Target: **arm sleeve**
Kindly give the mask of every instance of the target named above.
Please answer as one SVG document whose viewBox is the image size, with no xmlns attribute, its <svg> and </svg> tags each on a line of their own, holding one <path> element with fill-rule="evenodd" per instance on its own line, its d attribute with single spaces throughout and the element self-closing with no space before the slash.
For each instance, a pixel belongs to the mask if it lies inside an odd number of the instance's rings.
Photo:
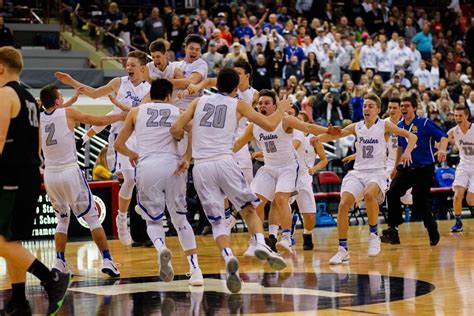
<svg viewBox="0 0 474 316">
<path fill-rule="evenodd" d="M 426 131 L 429 135 L 433 137 L 434 140 L 438 142 L 443 137 L 447 137 L 447 133 L 445 132 L 437 125 L 432 121 L 428 119 L 426 119 L 425 124 Z"/>
</svg>

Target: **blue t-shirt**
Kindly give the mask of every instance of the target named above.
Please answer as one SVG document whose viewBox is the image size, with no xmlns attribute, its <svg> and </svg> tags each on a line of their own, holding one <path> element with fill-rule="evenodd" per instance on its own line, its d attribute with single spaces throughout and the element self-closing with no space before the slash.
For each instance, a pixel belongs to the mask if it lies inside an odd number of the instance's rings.
<svg viewBox="0 0 474 316">
<path fill-rule="evenodd" d="M 239 26 L 234 29 L 234 35 L 235 35 L 240 39 L 244 37 L 246 35 L 248 35 L 250 38 L 254 36 L 253 30 L 248 26 L 242 27 L 243 26 Z"/>
<path fill-rule="evenodd" d="M 405 120 L 402 120 L 397 124 L 399 128 L 402 128 L 411 132 L 418 137 L 416 145 L 412 153 L 412 161 L 411 167 L 417 167 L 434 164 L 435 160 L 434 154 L 435 150 L 434 146 L 435 142 L 439 142 L 442 137 L 447 137 L 447 134 L 437 125 L 432 121 L 426 118 L 420 118 L 419 116 L 415 116 L 414 120 L 408 125 L 405 124 Z M 405 152 L 408 144 L 406 137 L 398 136 L 398 144 L 402 147 L 402 151 Z"/>
</svg>

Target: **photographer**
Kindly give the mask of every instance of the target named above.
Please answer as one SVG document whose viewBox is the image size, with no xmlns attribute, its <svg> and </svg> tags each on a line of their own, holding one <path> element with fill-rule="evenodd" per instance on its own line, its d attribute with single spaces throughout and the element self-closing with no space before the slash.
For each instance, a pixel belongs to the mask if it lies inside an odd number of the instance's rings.
<svg viewBox="0 0 474 316">
<path fill-rule="evenodd" d="M 322 101 L 316 104 L 316 111 L 313 111 L 313 116 L 316 123 L 323 126 L 327 126 L 330 124 L 336 126 L 341 126 L 343 118 L 341 107 L 339 94 L 335 88 L 331 88 L 329 92 L 325 94 L 325 95 Z"/>
</svg>

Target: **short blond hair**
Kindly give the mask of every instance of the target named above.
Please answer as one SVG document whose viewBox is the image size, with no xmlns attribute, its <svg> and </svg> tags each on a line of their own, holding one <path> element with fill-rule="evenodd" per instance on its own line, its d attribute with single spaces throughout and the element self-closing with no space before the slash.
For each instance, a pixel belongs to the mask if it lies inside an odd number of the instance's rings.
<svg viewBox="0 0 474 316">
<path fill-rule="evenodd" d="M 4 47 L 0 47 L 0 64 L 2 64 L 8 67 L 11 72 L 18 73 L 22 72 L 23 64 L 23 59 L 21 54 L 18 50 L 11 46 L 6 46 Z"/>
<path fill-rule="evenodd" d="M 376 94 L 372 93 L 367 93 L 364 97 L 365 100 L 371 100 L 375 102 L 377 107 L 380 108 L 381 108 L 381 101 L 379 97 Z"/>
</svg>

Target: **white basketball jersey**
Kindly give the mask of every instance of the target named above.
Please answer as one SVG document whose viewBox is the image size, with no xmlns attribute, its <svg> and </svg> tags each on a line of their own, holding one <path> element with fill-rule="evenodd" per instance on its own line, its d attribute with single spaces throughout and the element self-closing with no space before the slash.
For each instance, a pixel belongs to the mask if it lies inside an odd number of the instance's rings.
<svg viewBox="0 0 474 316">
<path fill-rule="evenodd" d="M 264 154 L 264 162 L 266 166 L 280 167 L 288 165 L 297 161 L 297 155 L 292 143 L 293 133 L 288 133 L 283 130 L 282 123 L 281 121 L 276 129 L 271 132 L 266 131 L 257 125 L 254 124 L 253 129 L 253 137 L 259 142 Z"/>
<path fill-rule="evenodd" d="M 174 62 L 175 66 L 179 67 L 182 71 L 185 78 L 189 78 L 194 72 L 201 74 L 203 80 L 207 78 L 208 70 L 208 64 L 201 58 L 196 60 L 193 63 L 189 63 L 184 60 L 178 62 Z M 174 104 L 181 110 L 185 110 L 189 103 L 193 101 L 198 96 L 202 95 L 201 91 L 199 95 L 189 95 L 182 99 L 177 100 Z"/>
<path fill-rule="evenodd" d="M 395 165 L 398 148 L 398 135 L 391 133 L 388 140 L 387 145 L 387 159 L 386 166 L 387 170 L 391 171 Z M 391 122 L 389 117 L 384 120 L 387 122 Z"/>
<path fill-rule="evenodd" d="M 357 122 L 355 127 L 356 135 L 356 141 L 355 145 L 356 151 L 356 157 L 354 167 L 355 170 L 379 169 L 385 169 L 387 157 L 387 146 L 385 138 L 385 120 L 377 119 L 375 123 L 368 129 L 364 121 Z"/>
<path fill-rule="evenodd" d="M 471 122 L 465 135 L 457 125 L 454 130 L 454 138 L 456 145 L 459 149 L 460 161 L 460 166 L 466 166 L 470 168 L 474 168 L 474 128 Z"/>
<path fill-rule="evenodd" d="M 124 76 L 119 79 L 121 79 L 121 83 L 118 91 L 116 97 L 118 101 L 132 107 L 136 107 L 141 103 L 143 99 L 149 92 L 151 87 L 149 83 L 144 80 L 136 86 L 133 85 L 129 77 L 130 76 Z M 123 125 L 123 121 L 119 121 L 111 124 L 111 133 L 118 133 Z M 115 114 L 123 111 L 114 105 L 113 112 Z"/>
<path fill-rule="evenodd" d="M 180 114 L 179 109 L 173 105 L 166 103 L 147 103 L 140 106 L 137 114 L 135 126 L 135 131 L 138 153 L 141 159 L 153 154 L 170 154 L 179 156 L 177 141 L 173 138 L 170 132 L 171 125 L 176 121 Z"/>
<path fill-rule="evenodd" d="M 75 142 L 74 133 L 68 126 L 65 108 L 59 108 L 50 113 L 42 112 L 40 116 L 40 120 L 42 148 L 45 159 L 45 164 L 46 168 L 51 167 L 58 167 L 77 164 L 77 160 Z"/>
<path fill-rule="evenodd" d="M 201 96 L 196 107 L 193 120 L 192 149 L 194 159 L 205 159 L 212 158 L 223 155 L 232 155 L 236 129 L 237 127 L 237 105 L 238 99 L 220 94 Z"/>
<path fill-rule="evenodd" d="M 257 90 L 252 87 L 250 87 L 244 91 L 237 90 L 237 97 L 242 100 L 243 100 L 252 106 L 252 105 L 254 94 Z M 239 121 L 238 125 L 237 134 L 237 135 L 241 135 L 244 133 L 245 129 L 247 126 L 248 120 L 246 117 L 242 117 Z"/>
<path fill-rule="evenodd" d="M 174 79 L 175 70 L 178 64 L 174 63 L 168 63 L 165 69 L 162 71 L 155 66 L 153 62 L 149 62 L 146 66 L 147 66 L 150 79 L 154 80 L 155 79 L 161 78 L 166 79 Z"/>
<path fill-rule="evenodd" d="M 308 169 L 314 165 L 315 158 L 310 163 L 310 156 L 315 157 L 314 153 L 314 149 L 311 145 L 308 139 L 303 132 L 295 129 L 293 131 L 293 139 L 300 141 L 300 146 L 296 149 L 299 167 L 300 167 L 299 172 L 304 174 L 308 173 Z M 311 156 L 311 152 L 313 153 Z"/>
</svg>

